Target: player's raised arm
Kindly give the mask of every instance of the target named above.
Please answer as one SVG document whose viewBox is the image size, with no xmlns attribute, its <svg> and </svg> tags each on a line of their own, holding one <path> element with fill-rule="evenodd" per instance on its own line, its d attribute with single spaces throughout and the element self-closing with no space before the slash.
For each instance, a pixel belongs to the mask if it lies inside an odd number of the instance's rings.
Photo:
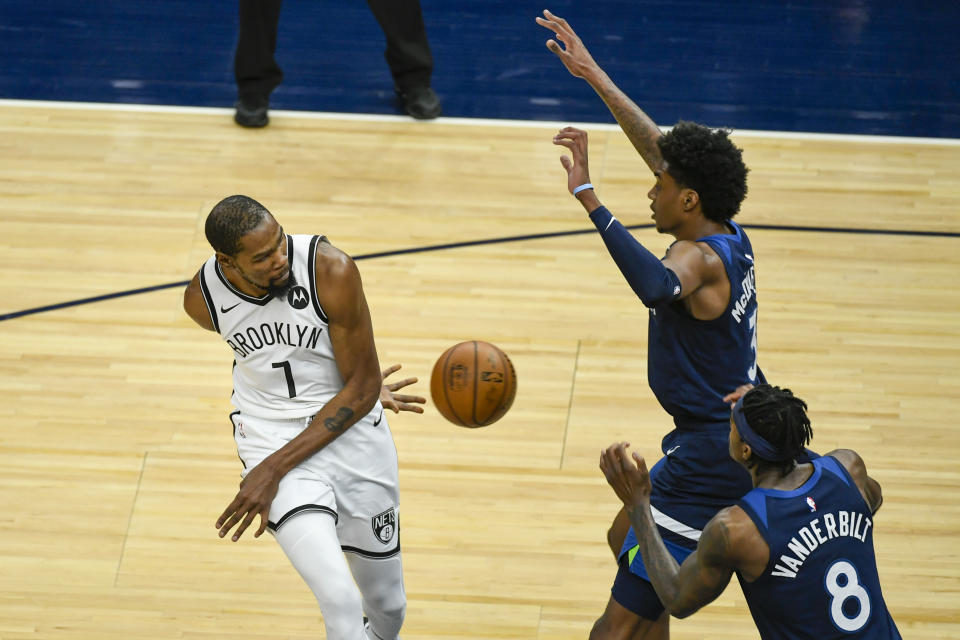
<svg viewBox="0 0 960 640">
<path fill-rule="evenodd" d="M 588 132 L 569 126 L 560 130 L 553 138 L 553 144 L 570 149 L 571 157 L 561 156 L 561 163 L 568 175 L 568 189 L 578 200 L 587 212 L 600 233 L 611 256 L 631 287 L 646 307 L 653 307 L 663 302 L 679 298 L 682 292 L 681 282 L 673 272 L 658 258 L 637 241 L 630 233 L 600 202 L 590 181 L 588 165 Z"/>
<path fill-rule="evenodd" d="M 572 75 L 584 79 L 597 93 L 608 107 L 633 145 L 653 172 L 663 170 L 663 159 L 656 142 L 662 134 L 652 119 L 621 90 L 613 82 L 594 60 L 589 52 L 567 21 L 553 14 L 548 10 L 544 10 L 544 17 L 537 17 L 535 22 L 554 32 L 556 40 L 550 38 L 545 46 L 557 56 Z"/>
</svg>

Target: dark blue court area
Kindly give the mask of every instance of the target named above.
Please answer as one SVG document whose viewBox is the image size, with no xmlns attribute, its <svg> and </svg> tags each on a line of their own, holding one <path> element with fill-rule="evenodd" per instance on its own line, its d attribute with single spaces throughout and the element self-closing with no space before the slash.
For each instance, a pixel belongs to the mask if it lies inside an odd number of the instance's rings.
<svg viewBox="0 0 960 640">
<path fill-rule="evenodd" d="M 739 129 L 827 132 L 960 138 L 960 2 L 891 2 L 873 0 L 725 1 L 556 0 L 547 4 L 516 0 L 421 0 L 436 66 L 433 81 L 448 116 L 565 121 L 613 122 L 603 104 L 583 82 L 572 77 L 543 45 L 549 34 L 532 20 L 544 7 L 569 20 L 610 76 L 661 125 L 684 119 Z M 0 0 L 0 40 L 5 64 L 0 71 L 0 98 L 228 107 L 236 97 L 231 65 L 238 17 L 232 0 L 69 0 Z M 383 35 L 363 0 L 287 0 L 282 13 L 277 56 L 287 78 L 271 99 L 274 109 L 396 114 L 391 79 L 382 55 Z"/>
</svg>

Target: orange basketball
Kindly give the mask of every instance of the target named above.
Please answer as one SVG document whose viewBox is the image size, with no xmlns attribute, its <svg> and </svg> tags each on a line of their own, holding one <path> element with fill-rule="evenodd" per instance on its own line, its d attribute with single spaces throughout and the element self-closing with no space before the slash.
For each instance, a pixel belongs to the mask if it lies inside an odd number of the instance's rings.
<svg viewBox="0 0 960 640">
<path fill-rule="evenodd" d="M 490 425 L 500 419 L 511 407 L 516 391 L 516 375 L 511 361 L 503 351 L 488 342 L 474 340 L 459 343 L 446 350 L 434 365 L 431 378 L 431 395 L 435 406 L 446 419 L 457 425 L 472 428 Z"/>
</svg>

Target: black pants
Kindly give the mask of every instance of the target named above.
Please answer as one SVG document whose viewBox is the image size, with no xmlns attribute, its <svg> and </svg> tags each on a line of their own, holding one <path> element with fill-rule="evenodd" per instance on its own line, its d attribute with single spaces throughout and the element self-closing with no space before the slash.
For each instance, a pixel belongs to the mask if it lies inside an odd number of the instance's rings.
<svg viewBox="0 0 960 640">
<path fill-rule="evenodd" d="M 266 99 L 282 80 L 284 74 L 274 59 L 282 0 L 239 0 L 239 34 L 234 63 L 239 96 L 247 100 L 257 101 Z M 397 88 L 403 92 L 415 87 L 429 86 L 433 64 L 419 0 L 366 0 L 386 37 L 385 57 Z"/>
</svg>

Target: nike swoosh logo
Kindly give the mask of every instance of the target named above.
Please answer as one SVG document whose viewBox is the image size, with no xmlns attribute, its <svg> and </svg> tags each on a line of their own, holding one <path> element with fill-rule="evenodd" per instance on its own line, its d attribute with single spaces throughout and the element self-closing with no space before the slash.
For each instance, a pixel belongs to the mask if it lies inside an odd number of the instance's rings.
<svg viewBox="0 0 960 640">
<path fill-rule="evenodd" d="M 238 306 L 239 306 L 240 302 L 226 308 L 221 305 L 220 309 L 221 313 L 226 313 Z"/>
<path fill-rule="evenodd" d="M 679 448 L 679 445 L 678 445 L 671 448 L 666 451 L 666 455 L 668 456 L 674 452 Z"/>
<path fill-rule="evenodd" d="M 382 410 L 378 418 L 374 421 L 373 426 L 375 426 L 375 427 L 379 425 L 383 418 L 383 412 Z"/>
</svg>

